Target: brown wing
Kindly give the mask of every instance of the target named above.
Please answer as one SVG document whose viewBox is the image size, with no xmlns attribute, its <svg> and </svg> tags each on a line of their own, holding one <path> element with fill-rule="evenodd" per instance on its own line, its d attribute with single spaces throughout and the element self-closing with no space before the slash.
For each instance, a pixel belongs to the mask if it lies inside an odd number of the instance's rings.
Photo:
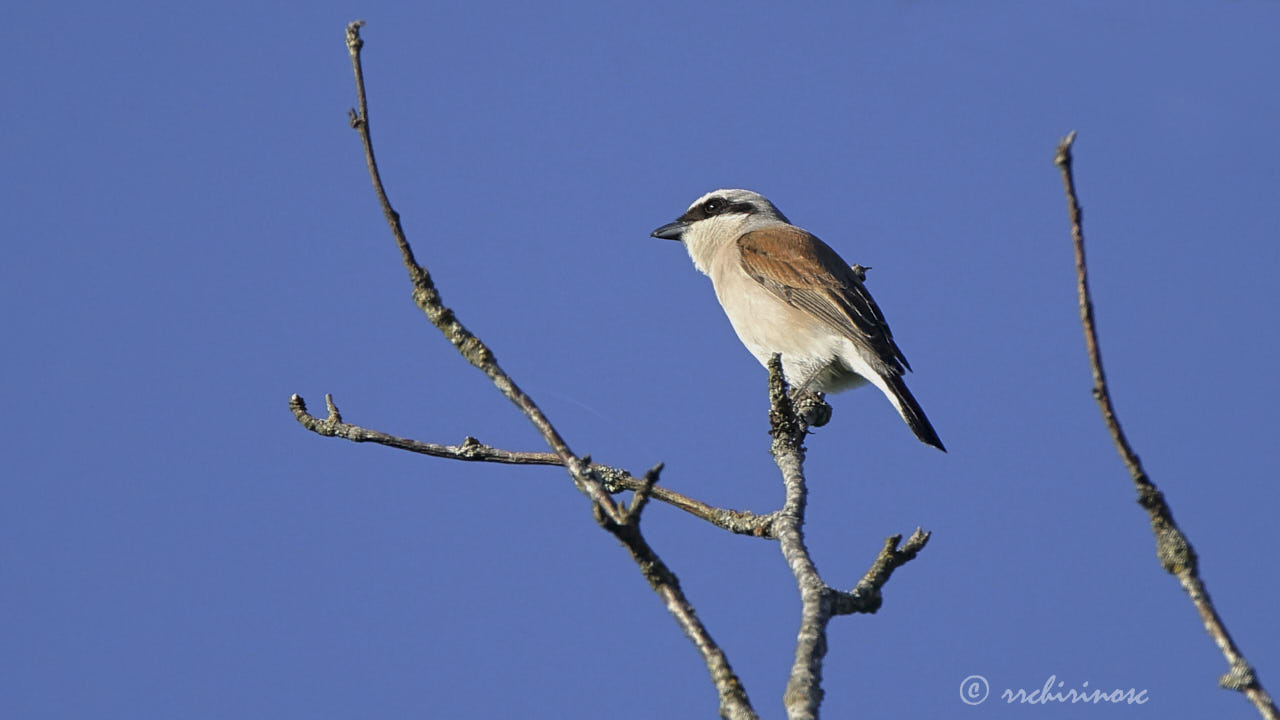
<svg viewBox="0 0 1280 720">
<path fill-rule="evenodd" d="M 780 299 L 817 317 L 848 338 L 872 348 L 883 361 L 892 366 L 910 367 L 901 351 L 896 345 L 883 315 L 870 294 L 851 268 L 835 251 L 815 236 L 796 227 L 781 225 L 745 233 L 738 241 L 741 265 L 746 273 Z"/>
</svg>

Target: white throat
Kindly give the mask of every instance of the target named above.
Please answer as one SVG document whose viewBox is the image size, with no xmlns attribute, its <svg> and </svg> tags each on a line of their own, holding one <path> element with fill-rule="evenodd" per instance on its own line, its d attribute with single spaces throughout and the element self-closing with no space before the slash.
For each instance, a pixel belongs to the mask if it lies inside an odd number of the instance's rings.
<svg viewBox="0 0 1280 720">
<path fill-rule="evenodd" d="M 682 241 L 695 267 L 704 274 L 710 275 L 712 263 L 722 249 L 738 240 L 744 234 L 764 227 L 787 224 L 779 219 L 761 214 L 727 214 L 700 220 L 690 225 L 683 235 Z"/>
</svg>

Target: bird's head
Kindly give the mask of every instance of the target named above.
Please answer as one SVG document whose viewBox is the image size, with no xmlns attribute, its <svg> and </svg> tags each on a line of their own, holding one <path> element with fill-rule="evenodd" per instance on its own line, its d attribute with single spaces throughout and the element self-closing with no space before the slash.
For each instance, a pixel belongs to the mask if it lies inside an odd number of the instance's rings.
<svg viewBox="0 0 1280 720">
<path fill-rule="evenodd" d="M 708 264 L 716 249 L 750 231 L 776 224 L 788 224 L 787 218 L 766 198 L 758 193 L 742 189 L 720 189 L 706 194 L 695 200 L 677 220 L 657 228 L 651 233 L 652 237 L 675 240 L 683 242 L 699 271 L 706 273 Z"/>
</svg>

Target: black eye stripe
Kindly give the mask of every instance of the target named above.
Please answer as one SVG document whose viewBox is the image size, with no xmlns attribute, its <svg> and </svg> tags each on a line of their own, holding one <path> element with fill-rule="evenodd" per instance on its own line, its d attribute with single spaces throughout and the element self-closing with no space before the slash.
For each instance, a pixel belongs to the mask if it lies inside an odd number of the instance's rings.
<svg viewBox="0 0 1280 720">
<path fill-rule="evenodd" d="M 719 215 L 730 214 L 753 214 L 757 212 L 757 208 L 749 202 L 730 203 L 723 197 L 713 197 L 689 209 L 679 220 L 685 222 L 694 222 Z"/>
</svg>

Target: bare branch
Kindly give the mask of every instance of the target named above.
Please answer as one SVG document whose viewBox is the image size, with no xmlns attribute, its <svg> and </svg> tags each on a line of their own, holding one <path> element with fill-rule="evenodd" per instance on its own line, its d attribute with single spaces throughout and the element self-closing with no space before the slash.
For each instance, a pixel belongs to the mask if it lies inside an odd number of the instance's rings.
<svg viewBox="0 0 1280 720">
<path fill-rule="evenodd" d="M 769 364 L 770 430 L 772 438 L 771 452 L 782 475 L 785 489 L 785 502 L 775 523 L 775 531 L 783 555 L 795 578 L 800 592 L 802 607 L 794 661 L 784 696 L 784 704 L 791 719 L 815 718 L 823 696 L 821 685 L 821 662 L 826 652 L 826 626 L 830 617 L 830 603 L 822 581 L 805 545 L 802 531 L 807 500 L 807 489 L 803 472 L 804 455 L 803 439 L 807 428 L 794 411 L 783 376 L 780 356 L 775 354 Z"/>
<path fill-rule="evenodd" d="M 821 687 L 822 661 L 827 651 L 826 630 L 832 616 L 861 612 L 874 613 L 881 604 L 880 590 L 895 569 L 914 558 L 927 542 L 930 535 L 917 528 L 905 546 L 898 550 L 899 535 L 889 538 L 870 569 L 854 589 L 847 593 L 836 591 L 823 581 L 804 543 L 803 528 L 807 498 L 806 482 L 803 470 L 805 452 L 803 440 L 808 430 L 805 413 L 796 413 L 783 376 L 780 356 L 775 354 L 769 363 L 770 431 L 773 438 L 771 452 L 782 475 L 785 489 L 784 507 L 776 513 L 774 532 L 799 588 L 802 607 L 794 659 L 783 702 L 791 720 L 816 718 L 824 693 Z"/>
<path fill-rule="evenodd" d="M 850 593 L 836 593 L 834 614 L 839 615 L 858 613 L 875 613 L 882 604 L 881 589 L 895 570 L 915 558 L 931 537 L 931 533 L 916 528 L 905 544 L 899 547 L 902 535 L 894 535 L 887 538 L 880 552 L 871 567 Z"/>
<path fill-rule="evenodd" d="M 427 270 L 417 262 L 401 225 L 399 215 L 392 207 L 380 177 L 372 144 L 368 106 L 361 60 L 362 39 L 358 33 L 364 21 L 354 21 L 347 26 L 346 39 L 355 77 L 359 110 L 349 110 L 350 124 L 360 135 L 364 148 L 367 165 L 376 195 L 398 247 L 413 286 L 413 299 L 428 318 L 472 365 L 488 376 L 498 390 L 522 411 L 561 460 L 579 489 L 616 521 L 621 520 L 623 511 L 611 498 L 581 458 L 576 456 L 533 400 L 502 370 L 491 350 L 459 321 L 452 310 L 445 306 Z"/>
<path fill-rule="evenodd" d="M 557 454 L 549 452 L 514 451 L 495 448 L 467 435 L 459 445 L 444 445 L 413 440 L 343 422 L 330 394 L 325 396 L 329 414 L 328 418 L 320 418 L 310 414 L 302 397 L 294 393 L 289 402 L 290 408 L 298 422 L 311 431 L 323 436 L 340 438 L 359 443 L 369 442 L 429 456 L 463 461 L 521 465 L 563 466 L 563 461 Z M 723 529 L 739 534 L 771 539 L 774 514 L 761 515 L 749 512 L 711 506 L 672 490 L 658 486 L 651 489 L 654 498 Z M 637 491 L 646 485 L 644 480 L 633 476 L 625 470 L 597 463 L 588 463 L 589 469 L 596 474 L 606 491 L 613 494 L 625 491 Z"/>
<path fill-rule="evenodd" d="M 381 180 L 373 150 L 361 57 L 363 42 L 359 33 L 363 21 L 354 21 L 347 26 L 346 39 L 356 83 L 358 110 L 349 111 L 351 124 L 361 137 L 371 180 L 413 286 L 413 300 L 430 320 L 471 364 L 486 374 L 500 392 L 516 405 L 542 435 L 579 490 L 591 499 L 593 512 L 599 524 L 623 543 L 652 587 L 703 656 L 719 695 L 721 716 L 735 720 L 750 720 L 756 717 L 739 679 L 683 594 L 676 577 L 647 544 L 639 530 L 639 518 L 649 497 L 655 494 L 660 465 L 648 472 L 637 488 L 632 504 L 627 509 L 612 500 L 596 468 L 587 459 L 576 456 L 532 399 L 501 369 L 490 349 L 459 322 L 452 311 L 444 305 L 427 270 L 417 262 L 401 226 L 399 215 L 391 206 Z M 373 440 L 369 431 L 345 425 L 330 396 L 326 398 L 330 416 L 324 421 L 307 415 L 301 398 L 294 394 L 290 404 L 298 421 L 313 431 L 361 441 Z M 385 444 L 421 452 L 426 445 L 384 435 Z"/>
<path fill-rule="evenodd" d="M 310 414 L 302 397 L 294 393 L 290 399 L 290 409 L 301 424 L 309 430 L 324 436 L 343 438 L 355 442 L 370 442 L 425 455 L 467 461 L 553 466 L 562 466 L 563 462 L 552 452 L 523 452 L 503 450 L 483 444 L 475 438 L 467 436 L 460 445 L 444 445 L 422 442 L 379 432 L 344 422 L 338 412 L 331 395 L 325 394 L 330 416 L 322 419 Z"/>
<path fill-rule="evenodd" d="M 1074 250 L 1080 315 L 1093 377 L 1093 394 L 1100 408 L 1104 423 L 1135 485 L 1139 504 L 1147 511 L 1155 539 L 1158 559 L 1165 570 L 1176 576 L 1198 611 L 1205 627 L 1229 663 L 1229 671 L 1218 680 L 1222 687 L 1243 692 L 1265 719 L 1276 720 L 1280 714 L 1249 663 L 1236 646 L 1216 610 L 1198 573 L 1198 560 L 1189 540 L 1176 524 L 1162 493 L 1149 478 L 1128 441 L 1115 412 L 1102 364 L 1087 273 L 1081 212 L 1074 183 L 1072 149 L 1076 134 L 1073 130 L 1057 147 L 1055 164 L 1060 170 L 1067 202 Z"/>
<path fill-rule="evenodd" d="M 597 521 L 626 547 L 652 588 L 663 600 L 667 608 L 703 657 L 718 693 L 720 715 L 728 720 L 752 720 L 758 717 L 752 708 L 740 680 L 732 670 L 723 652 L 714 642 L 680 588 L 678 579 L 649 546 L 639 529 L 640 517 L 650 492 L 657 482 L 661 464 L 647 472 L 644 479 L 645 487 L 637 491 L 622 523 L 615 522 L 598 509 L 596 513 Z"/>
</svg>

